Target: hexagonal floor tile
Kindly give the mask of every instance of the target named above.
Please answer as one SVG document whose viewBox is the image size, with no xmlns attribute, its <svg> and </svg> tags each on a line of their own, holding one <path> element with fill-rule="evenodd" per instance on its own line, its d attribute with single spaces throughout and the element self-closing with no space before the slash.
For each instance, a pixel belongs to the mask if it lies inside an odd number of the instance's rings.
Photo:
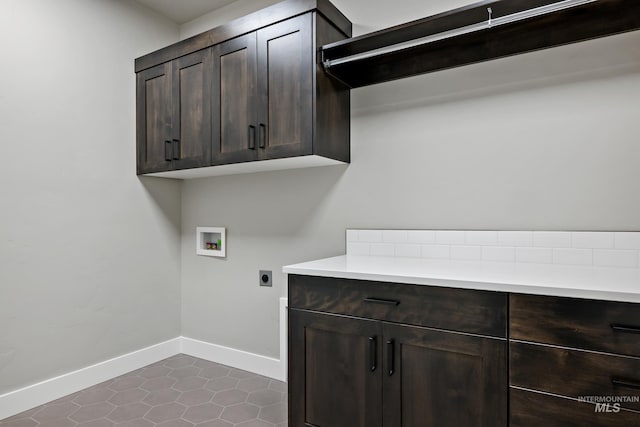
<svg viewBox="0 0 640 427">
<path fill-rule="evenodd" d="M 98 403 L 92 404 L 81 407 L 70 415 L 69 414 L 69 418 L 79 423 L 81 423 L 99 419 L 104 417 L 113 411 L 116 406 L 106 402 L 100 402 Z"/>
<path fill-rule="evenodd" d="M 202 387 L 207 383 L 206 379 L 198 377 L 187 377 L 178 380 L 172 387 L 177 390 L 185 392 L 188 391 L 198 389 Z"/>
<path fill-rule="evenodd" d="M 148 394 L 142 401 L 154 406 L 175 401 L 180 397 L 181 393 L 178 391 L 168 388 L 162 389 L 153 391 Z"/>
<path fill-rule="evenodd" d="M 105 387 L 95 386 L 82 392 L 77 396 L 72 401 L 80 405 L 87 405 L 102 402 L 107 400 L 113 396 L 116 392 L 112 391 Z"/>
<path fill-rule="evenodd" d="M 256 418 L 259 412 L 259 408 L 257 406 L 246 403 L 242 403 L 240 404 L 226 407 L 220 417 L 220 418 L 233 423 L 238 423 L 250 420 Z"/>
<path fill-rule="evenodd" d="M 134 419 L 143 417 L 152 407 L 142 402 L 135 403 L 119 406 L 114 409 L 106 418 L 117 423 L 120 423 L 125 421 L 129 421 Z"/>
<path fill-rule="evenodd" d="M 249 392 L 267 388 L 269 384 L 270 380 L 267 378 L 259 376 L 255 376 L 255 373 L 254 376 L 250 378 L 240 380 L 237 387 L 238 389 Z"/>
<path fill-rule="evenodd" d="M 219 365 L 215 365 L 207 368 L 203 368 L 199 375 L 199 376 L 210 379 L 224 377 L 230 373 L 230 369 L 226 367 Z"/>
<path fill-rule="evenodd" d="M 196 376 L 200 373 L 201 369 L 194 366 L 189 366 L 177 369 L 176 369 L 169 373 L 167 376 L 179 379 L 189 377 Z"/>
<path fill-rule="evenodd" d="M 154 406 L 145 416 L 145 418 L 151 421 L 156 423 L 160 423 L 165 421 L 174 420 L 180 418 L 186 410 L 186 406 L 175 402 Z"/>
<path fill-rule="evenodd" d="M 35 427 L 39 425 L 37 422 L 32 419 L 28 418 L 24 418 L 20 419 L 6 420 L 0 421 L 0 425 L 3 427 Z"/>
<path fill-rule="evenodd" d="M 222 377 L 220 378 L 216 378 L 208 381 L 204 388 L 209 390 L 216 391 L 220 391 L 235 388 L 239 380 L 234 378 L 226 377 Z"/>
<path fill-rule="evenodd" d="M 118 378 L 107 387 L 112 390 L 117 392 L 126 390 L 138 387 L 145 382 L 145 379 L 134 375 L 129 375 Z"/>
<path fill-rule="evenodd" d="M 229 372 L 228 376 L 235 378 L 242 379 L 252 378 L 256 376 L 256 374 L 251 372 L 246 371 L 234 368 L 231 368 L 230 372 Z"/>
<path fill-rule="evenodd" d="M 235 425 L 238 427 L 274 427 L 273 423 L 269 423 L 261 420 L 251 420 L 249 421 L 237 424 Z"/>
<path fill-rule="evenodd" d="M 285 402 L 279 403 L 261 408 L 259 415 L 259 419 L 276 424 L 274 423 L 280 423 L 286 421 L 287 417 L 287 410 Z"/>
<path fill-rule="evenodd" d="M 163 364 L 165 366 L 174 369 L 180 368 L 192 365 L 195 361 L 187 356 L 179 355 L 165 360 Z"/>
<path fill-rule="evenodd" d="M 263 390 L 260 390 L 250 393 L 247 402 L 255 404 L 259 406 L 265 406 L 274 404 L 279 402 L 283 400 L 283 393 L 274 390 L 267 389 Z"/>
<path fill-rule="evenodd" d="M 159 377 L 164 376 L 171 372 L 171 368 L 160 365 L 161 366 L 151 366 L 144 369 L 139 375 L 141 377 L 147 379 Z"/>
<path fill-rule="evenodd" d="M 108 400 L 115 405 L 120 405 L 137 402 L 145 398 L 149 393 L 148 391 L 139 388 L 135 388 L 124 391 L 118 392 Z"/>
<path fill-rule="evenodd" d="M 173 420 L 167 421 L 157 424 L 157 427 L 194 427 L 194 424 L 191 423 L 181 419 L 177 419 L 179 420 Z"/>
<path fill-rule="evenodd" d="M 156 425 L 155 424 L 149 421 L 142 418 L 139 418 L 117 424 L 115 427 L 153 427 Z"/>
<path fill-rule="evenodd" d="M 103 418 L 86 422 L 78 424 L 77 427 L 113 427 L 114 423 L 110 421 Z"/>
<path fill-rule="evenodd" d="M 196 405 L 208 402 L 211 400 L 215 393 L 211 391 L 203 389 L 197 389 L 190 391 L 185 392 L 176 400 L 180 403 L 190 406 Z"/>
<path fill-rule="evenodd" d="M 203 423 L 199 424 L 198 423 L 196 427 L 232 427 L 235 425 L 229 422 L 219 419 L 216 420 L 210 421 Z"/>
<path fill-rule="evenodd" d="M 240 403 L 245 402 L 248 396 L 248 393 L 240 390 L 235 389 L 231 389 L 216 393 L 215 397 L 213 398 L 213 402 L 217 403 L 224 406 L 228 406 Z"/>
<path fill-rule="evenodd" d="M 153 391 L 162 389 L 166 389 L 172 387 L 177 381 L 177 379 L 168 377 L 160 377 L 151 379 L 145 381 L 140 387 L 141 388 L 148 391 Z"/>
<path fill-rule="evenodd" d="M 218 418 L 222 412 L 224 408 L 220 406 L 213 403 L 206 403 L 200 405 L 189 407 L 182 417 L 184 419 L 191 422 L 196 423 L 200 423 Z"/>
<path fill-rule="evenodd" d="M 61 403 L 55 404 L 50 404 L 46 405 L 33 415 L 32 418 L 36 421 L 42 423 L 52 421 L 66 417 L 77 410 L 80 406 L 74 403 L 70 402 L 65 402 Z"/>
</svg>

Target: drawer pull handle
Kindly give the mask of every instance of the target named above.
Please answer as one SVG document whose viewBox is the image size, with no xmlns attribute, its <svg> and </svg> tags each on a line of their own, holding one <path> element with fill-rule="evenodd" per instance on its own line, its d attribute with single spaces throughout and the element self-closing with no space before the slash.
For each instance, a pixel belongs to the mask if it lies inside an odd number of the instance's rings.
<svg viewBox="0 0 640 427">
<path fill-rule="evenodd" d="M 369 337 L 370 365 L 370 371 L 373 372 L 376 370 L 376 364 L 377 342 L 377 337 L 375 336 L 371 336 L 373 337 Z"/>
<path fill-rule="evenodd" d="M 392 305 L 396 306 L 400 304 L 400 302 L 396 300 L 392 300 L 375 298 L 374 298 L 369 297 L 364 299 L 364 302 L 388 305 Z"/>
<path fill-rule="evenodd" d="M 625 387 L 629 388 L 640 389 L 640 382 L 638 381 L 626 380 L 622 379 L 612 378 L 611 382 L 614 386 Z"/>
<path fill-rule="evenodd" d="M 169 140 L 167 140 L 163 143 L 165 143 L 165 147 L 164 153 L 165 161 L 169 161 L 168 162 L 172 161 L 172 155 L 171 157 L 172 151 L 172 142 Z"/>
<path fill-rule="evenodd" d="M 636 334 L 640 334 L 640 327 L 626 325 L 618 324 L 611 324 L 611 327 L 614 331 L 619 332 L 631 333 Z"/>
<path fill-rule="evenodd" d="M 388 376 L 392 376 L 394 372 L 394 340 L 391 339 L 386 342 L 387 346 L 387 352 L 388 372 Z"/>
</svg>

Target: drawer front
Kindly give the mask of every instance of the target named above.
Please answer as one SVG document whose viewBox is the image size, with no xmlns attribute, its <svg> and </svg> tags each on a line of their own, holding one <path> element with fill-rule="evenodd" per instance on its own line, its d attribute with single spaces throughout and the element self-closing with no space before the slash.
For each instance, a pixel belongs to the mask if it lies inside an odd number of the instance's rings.
<svg viewBox="0 0 640 427">
<path fill-rule="evenodd" d="M 289 307 L 355 316 L 379 320 L 499 337 L 506 337 L 506 317 L 507 295 L 503 293 L 483 291 L 454 289 L 438 287 L 353 280 L 294 275 L 289 275 Z"/>
<path fill-rule="evenodd" d="M 620 407 L 640 411 L 640 402 L 633 402 L 634 399 L 640 401 L 640 358 L 619 356 L 531 344 L 510 342 L 510 385 L 576 398 L 583 396 L 619 396 L 631 402 L 620 402 Z"/>
<path fill-rule="evenodd" d="M 640 414 L 623 410 L 616 412 L 612 406 L 600 408 L 600 412 L 596 412 L 596 405 L 517 389 L 510 389 L 510 427 L 517 427 L 617 427 L 640 426 Z"/>
<path fill-rule="evenodd" d="M 600 301 L 569 298 L 511 294 L 510 299 L 510 338 L 590 350 L 600 351 L 633 356 L 640 356 L 640 304 Z"/>
</svg>

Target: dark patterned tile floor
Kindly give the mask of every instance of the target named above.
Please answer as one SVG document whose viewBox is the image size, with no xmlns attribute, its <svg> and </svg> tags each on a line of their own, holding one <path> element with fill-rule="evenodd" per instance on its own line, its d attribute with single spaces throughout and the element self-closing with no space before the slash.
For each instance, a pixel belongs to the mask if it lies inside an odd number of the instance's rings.
<svg viewBox="0 0 640 427">
<path fill-rule="evenodd" d="M 286 427 L 287 399 L 285 383 L 237 369 L 181 354 L 164 360 L 1 421 L 0 427 L 216 427 Z"/>
</svg>

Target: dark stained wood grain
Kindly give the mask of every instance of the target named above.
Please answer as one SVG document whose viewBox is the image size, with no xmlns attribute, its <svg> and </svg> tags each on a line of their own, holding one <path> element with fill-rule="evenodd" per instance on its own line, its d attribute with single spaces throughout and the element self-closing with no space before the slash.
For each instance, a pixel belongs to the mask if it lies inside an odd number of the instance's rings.
<svg viewBox="0 0 640 427">
<path fill-rule="evenodd" d="M 289 275 L 289 306 L 291 307 L 388 321 L 506 338 L 506 325 L 507 295 L 502 293 L 426 286 L 316 277 L 310 276 Z M 398 301 L 398 305 L 368 303 L 363 300 L 370 297 Z"/>
<path fill-rule="evenodd" d="M 165 160 L 165 141 L 172 140 L 171 127 L 172 114 L 171 103 L 172 72 L 171 63 L 166 63 L 137 74 L 136 110 L 137 132 L 137 174 L 166 171 L 171 168 L 173 162 Z"/>
<path fill-rule="evenodd" d="M 595 413 L 595 405 L 591 404 L 512 388 L 510 392 L 510 427 L 517 427 L 628 427 L 640 425 L 640 413 L 622 410 L 618 413 Z"/>
<path fill-rule="evenodd" d="M 581 349 L 593 350 L 640 357 L 640 334 L 618 332 L 611 328 L 612 323 L 640 327 L 640 311 L 638 304 L 567 298 L 512 294 L 510 298 L 510 338 L 514 339 L 559 345 Z"/>
<path fill-rule="evenodd" d="M 640 385 L 640 358 L 618 356 L 531 344 L 511 342 L 510 347 L 510 384 L 515 386 L 542 391 L 574 398 L 581 396 L 637 396 L 640 400 L 640 390 L 626 387 L 612 385 L 612 378 L 624 379 L 635 382 Z M 636 410 L 640 410 L 640 403 L 621 403 L 622 407 Z"/>
<path fill-rule="evenodd" d="M 216 165 L 257 160 L 258 156 L 257 149 L 249 149 L 251 138 L 254 142 L 257 137 L 257 69 L 256 33 L 251 33 L 218 45 L 213 48 L 214 55 L 213 90 L 213 157 L 212 164 Z M 250 134 L 250 126 L 254 127 Z"/>
<path fill-rule="evenodd" d="M 370 337 L 376 337 L 378 341 L 382 340 L 382 329 L 379 322 L 346 317 L 313 313 L 293 309 L 289 309 L 289 425 L 299 427 L 310 425 L 321 427 L 382 427 L 382 381 L 379 368 L 374 371 L 370 370 Z M 378 361 L 382 358 L 381 347 L 377 346 L 376 350 Z"/>
<path fill-rule="evenodd" d="M 270 159 L 311 154 L 313 146 L 312 133 L 313 114 L 312 77 L 314 56 L 312 50 L 312 14 L 305 14 L 262 29 L 257 32 L 258 54 L 258 139 L 263 141 L 258 151 L 260 159 Z"/>
<path fill-rule="evenodd" d="M 173 119 L 172 124 L 173 144 L 179 144 L 179 147 L 174 147 L 179 153 L 179 158 L 173 160 L 173 169 L 179 169 L 209 166 L 211 162 L 211 90 L 212 54 L 210 49 L 205 49 L 173 61 Z"/>
<path fill-rule="evenodd" d="M 388 375 L 389 359 L 385 358 L 383 374 L 384 399 L 383 404 L 384 426 L 416 427 L 463 426 L 506 427 L 508 418 L 507 391 L 507 340 L 477 337 L 422 328 L 383 323 L 383 340 L 394 340 L 395 366 L 393 375 Z"/>
<path fill-rule="evenodd" d="M 314 85 L 315 109 L 314 132 L 313 140 L 314 144 L 313 150 L 315 154 L 345 162 L 350 162 L 350 88 L 325 73 L 319 55 L 315 54 L 315 61 Z M 321 15 L 316 14 L 314 18 L 315 26 L 315 46 L 318 47 L 348 37 Z M 314 48 L 315 53 L 318 48 Z"/>
<path fill-rule="evenodd" d="M 595 2 L 550 14 L 439 41 L 412 48 L 334 66 L 329 70 L 333 76 L 351 87 L 359 87 L 489 60 L 640 29 L 640 3 L 635 0 L 600 0 Z M 487 7 L 493 7 L 493 18 L 557 1 L 547 0 L 506 0 L 483 2 L 453 11 L 416 21 L 344 42 L 339 42 L 323 47 L 324 59 L 334 59 L 472 24 L 488 20 Z"/>
<path fill-rule="evenodd" d="M 287 0 L 232 21 L 226 24 L 138 58 L 135 61 L 135 71 L 138 72 L 202 49 L 206 48 L 284 20 L 299 15 L 315 10 L 324 15 L 346 34 L 351 34 L 351 22 L 327 0 Z"/>
</svg>

